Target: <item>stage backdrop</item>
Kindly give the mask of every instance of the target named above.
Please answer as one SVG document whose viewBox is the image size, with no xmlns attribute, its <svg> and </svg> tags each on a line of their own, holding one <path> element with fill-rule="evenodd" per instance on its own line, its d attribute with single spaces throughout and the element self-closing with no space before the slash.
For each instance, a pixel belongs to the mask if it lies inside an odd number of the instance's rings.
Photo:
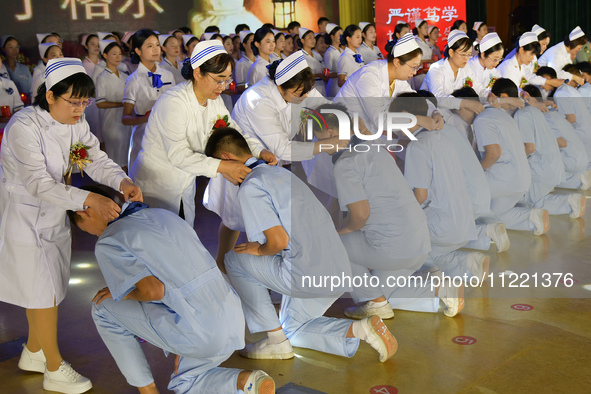
<svg viewBox="0 0 591 394">
<path fill-rule="evenodd" d="M 64 41 L 64 51 L 66 56 L 83 56 L 79 43 L 81 36 L 86 33 L 101 31 L 133 31 L 143 28 L 151 28 L 163 33 L 182 26 L 190 26 L 194 34 L 200 36 L 207 25 L 218 25 L 224 34 L 234 33 L 235 24 L 247 23 L 253 31 L 258 28 L 265 22 L 275 23 L 278 27 L 283 27 L 293 20 L 297 20 L 305 27 L 317 30 L 316 20 L 323 15 L 338 23 L 338 0 L 293 0 L 289 1 L 255 0 L 9 0 L 3 0 L 0 15 L 0 35 L 14 35 L 20 40 L 22 52 L 34 62 L 38 61 L 37 42 L 34 33 L 58 32 Z"/>
<path fill-rule="evenodd" d="M 402 20 L 410 24 L 411 29 L 415 27 L 414 23 L 415 19 L 423 19 L 430 25 L 436 25 L 440 31 L 440 37 L 437 44 L 442 50 L 446 43 L 451 26 L 457 19 L 466 20 L 466 1 L 450 0 L 437 1 L 431 0 L 399 0 L 395 2 L 387 0 L 375 0 L 375 8 L 377 35 L 377 45 L 384 53 L 384 45 L 392 39 L 397 21 Z M 467 29 L 471 29 L 470 25 Z"/>
</svg>

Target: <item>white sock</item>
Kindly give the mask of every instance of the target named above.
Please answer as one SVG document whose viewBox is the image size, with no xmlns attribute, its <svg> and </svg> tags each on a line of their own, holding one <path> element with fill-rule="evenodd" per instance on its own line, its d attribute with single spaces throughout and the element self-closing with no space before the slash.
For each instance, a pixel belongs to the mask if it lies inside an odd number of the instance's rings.
<svg viewBox="0 0 591 394">
<path fill-rule="evenodd" d="M 388 301 L 386 300 L 382 301 L 377 301 L 379 302 L 369 301 L 369 305 L 375 307 L 382 307 L 388 304 Z"/>
<path fill-rule="evenodd" d="M 283 329 L 282 329 L 275 331 L 267 332 L 267 337 L 268 341 L 266 341 L 270 344 L 278 344 L 283 342 L 287 339 Z"/>
<path fill-rule="evenodd" d="M 362 340 L 365 341 L 367 340 L 367 334 L 361 323 L 361 321 L 354 321 L 352 324 L 352 329 L 353 335 L 357 338 Z"/>
</svg>

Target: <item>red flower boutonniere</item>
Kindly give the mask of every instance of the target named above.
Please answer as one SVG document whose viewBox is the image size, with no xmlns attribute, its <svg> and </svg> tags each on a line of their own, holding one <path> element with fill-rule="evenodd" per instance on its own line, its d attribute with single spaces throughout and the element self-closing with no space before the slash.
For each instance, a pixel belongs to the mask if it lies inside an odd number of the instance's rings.
<svg viewBox="0 0 591 394">
<path fill-rule="evenodd" d="M 473 80 L 469 77 L 468 76 L 465 80 L 463 88 L 464 87 L 468 87 L 472 88 L 473 86 Z"/>
<path fill-rule="evenodd" d="M 89 147 L 78 141 L 70 147 L 70 162 L 67 170 L 64 176 L 70 176 L 76 166 L 80 171 L 83 177 L 83 171 L 87 164 L 92 163 L 92 160 L 88 159 L 88 151 Z"/>
<path fill-rule="evenodd" d="M 492 88 L 492 87 L 496 81 L 498 79 L 494 77 L 491 77 L 489 82 L 487 86 L 487 88 Z"/>
<path fill-rule="evenodd" d="M 519 88 L 523 88 L 524 86 L 528 84 L 528 82 L 526 78 L 524 77 L 522 77 L 520 81 L 520 83 Z"/>
<path fill-rule="evenodd" d="M 214 121 L 214 124 L 212 130 L 213 131 L 220 128 L 228 127 L 230 126 L 230 122 L 228 120 L 228 115 L 224 115 L 223 117 L 219 115 L 218 116 L 217 120 Z"/>
<path fill-rule="evenodd" d="M 539 65 L 537 61 L 535 62 L 534 63 L 534 68 L 533 72 L 536 73 L 538 71 L 539 67 Z"/>
</svg>

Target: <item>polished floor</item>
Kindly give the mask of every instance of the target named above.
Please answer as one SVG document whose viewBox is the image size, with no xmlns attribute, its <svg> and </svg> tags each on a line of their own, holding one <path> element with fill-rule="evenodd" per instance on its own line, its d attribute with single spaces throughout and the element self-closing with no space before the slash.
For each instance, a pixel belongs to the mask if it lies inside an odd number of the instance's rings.
<svg viewBox="0 0 591 394">
<path fill-rule="evenodd" d="M 437 314 L 397 311 L 394 319 L 387 321 L 387 325 L 399 342 L 398 354 L 385 363 L 379 363 L 376 352 L 363 342 L 356 355 L 349 359 L 297 348 L 295 359 L 282 361 L 259 361 L 244 359 L 236 353 L 222 366 L 250 369 L 263 369 L 275 379 L 280 393 L 301 393 L 305 392 L 394 394 L 401 393 L 590 393 L 591 389 L 591 246 L 587 234 L 591 234 L 591 204 L 588 213 L 581 219 L 570 219 L 567 215 L 551 217 L 551 229 L 547 235 L 537 237 L 529 233 L 509 231 L 512 246 L 508 252 L 496 254 L 494 245 L 489 252 L 494 280 L 468 292 L 465 309 L 456 318 L 447 318 L 441 312 Z M 135 393 L 135 389 L 127 385 L 99 336 L 90 317 L 90 301 L 98 289 L 105 285 L 94 258 L 93 247 L 95 238 L 76 229 L 73 233 L 72 279 L 67 297 L 60 307 L 59 333 L 62 355 L 80 372 L 91 379 L 94 385 L 91 393 Z M 42 393 L 42 374 L 22 372 L 17 367 L 20 346 L 27 334 L 24 310 L 0 302 L 0 393 Z M 144 348 L 151 365 L 157 385 L 164 393 L 173 367 L 173 357 L 166 358 L 161 351 L 146 343 Z M 212 254 L 216 251 L 218 218 L 201 207 L 198 211 L 197 233 Z M 351 300 L 342 298 L 328 311 L 329 316 L 344 317 L 342 310 L 351 304 Z M 543 287 L 542 273 L 572 274 L 573 282 L 554 275 L 550 287 Z M 263 336 L 247 334 L 247 343 Z M 203 192 L 205 181 L 200 179 L 198 191 Z M 533 278 L 536 272 L 540 274 L 536 285 Z M 510 289 L 509 284 L 522 286 Z"/>
</svg>

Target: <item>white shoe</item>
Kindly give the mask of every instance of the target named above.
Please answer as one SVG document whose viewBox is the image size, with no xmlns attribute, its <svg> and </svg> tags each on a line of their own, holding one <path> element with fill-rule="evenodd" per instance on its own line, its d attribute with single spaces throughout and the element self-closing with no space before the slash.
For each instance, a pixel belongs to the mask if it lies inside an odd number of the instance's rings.
<svg viewBox="0 0 591 394">
<path fill-rule="evenodd" d="M 533 208 L 531 212 L 529 220 L 535 225 L 534 235 L 541 235 L 545 233 L 549 230 L 549 215 L 547 210 L 537 208 Z"/>
<path fill-rule="evenodd" d="M 268 337 L 247 345 L 239 353 L 244 357 L 252 359 L 290 359 L 294 357 L 293 349 L 288 339 L 278 344 L 268 344 Z"/>
<path fill-rule="evenodd" d="M 58 371 L 51 372 L 45 369 L 44 375 L 43 386 L 44 390 L 53 391 L 68 394 L 80 394 L 92 389 L 92 384 L 90 380 L 76 372 L 67 361 L 62 361 Z"/>
<path fill-rule="evenodd" d="M 569 217 L 575 219 L 583 216 L 585 212 L 586 204 L 586 199 L 584 195 L 577 193 L 572 193 L 568 199 L 569 205 L 572 211 L 569 215 Z"/>
<path fill-rule="evenodd" d="M 243 391 L 246 394 L 275 394 L 275 382 L 268 374 L 261 370 L 254 370 L 250 375 L 245 384 Z"/>
<path fill-rule="evenodd" d="M 509 249 L 510 245 L 510 241 L 506 231 L 506 228 L 504 224 L 500 222 L 495 223 L 491 223 L 487 224 L 486 230 L 485 234 L 492 239 L 495 244 L 497 248 L 497 252 L 500 253 L 505 251 Z"/>
<path fill-rule="evenodd" d="M 19 359 L 18 366 L 21 370 L 35 372 L 44 373 L 46 365 L 46 359 L 42 349 L 37 352 L 31 352 L 26 346 L 26 344 L 23 344 L 23 350 Z"/>
<path fill-rule="evenodd" d="M 445 307 L 443 314 L 448 317 L 453 317 L 459 313 L 464 307 L 464 298 L 459 298 L 459 291 L 462 286 L 456 287 L 449 283 L 445 280 L 442 280 L 442 284 L 439 288 L 438 295 L 439 299 L 444 303 Z"/>
<path fill-rule="evenodd" d="M 344 314 L 348 317 L 356 319 L 361 319 L 375 315 L 379 316 L 382 319 L 390 319 L 394 317 L 394 311 L 390 305 L 386 300 L 386 304 L 382 306 L 376 306 L 376 303 L 372 301 L 368 301 L 357 306 L 350 307 L 345 309 Z"/>
<path fill-rule="evenodd" d="M 373 316 L 364 318 L 360 322 L 367 337 L 366 342 L 376 350 L 379 354 L 379 362 L 385 362 L 396 353 L 398 346 L 396 339 L 390 332 L 379 316 L 375 315 Z"/>
<path fill-rule="evenodd" d="M 587 170 L 583 173 L 579 175 L 579 179 L 581 183 L 580 189 L 583 190 L 588 190 L 591 186 L 591 170 Z"/>
<path fill-rule="evenodd" d="M 488 275 L 489 271 L 490 257 L 482 253 L 478 252 L 469 252 L 468 259 L 467 257 L 468 262 L 467 264 L 469 269 L 473 276 L 477 277 L 480 281 L 484 281 Z"/>
</svg>

